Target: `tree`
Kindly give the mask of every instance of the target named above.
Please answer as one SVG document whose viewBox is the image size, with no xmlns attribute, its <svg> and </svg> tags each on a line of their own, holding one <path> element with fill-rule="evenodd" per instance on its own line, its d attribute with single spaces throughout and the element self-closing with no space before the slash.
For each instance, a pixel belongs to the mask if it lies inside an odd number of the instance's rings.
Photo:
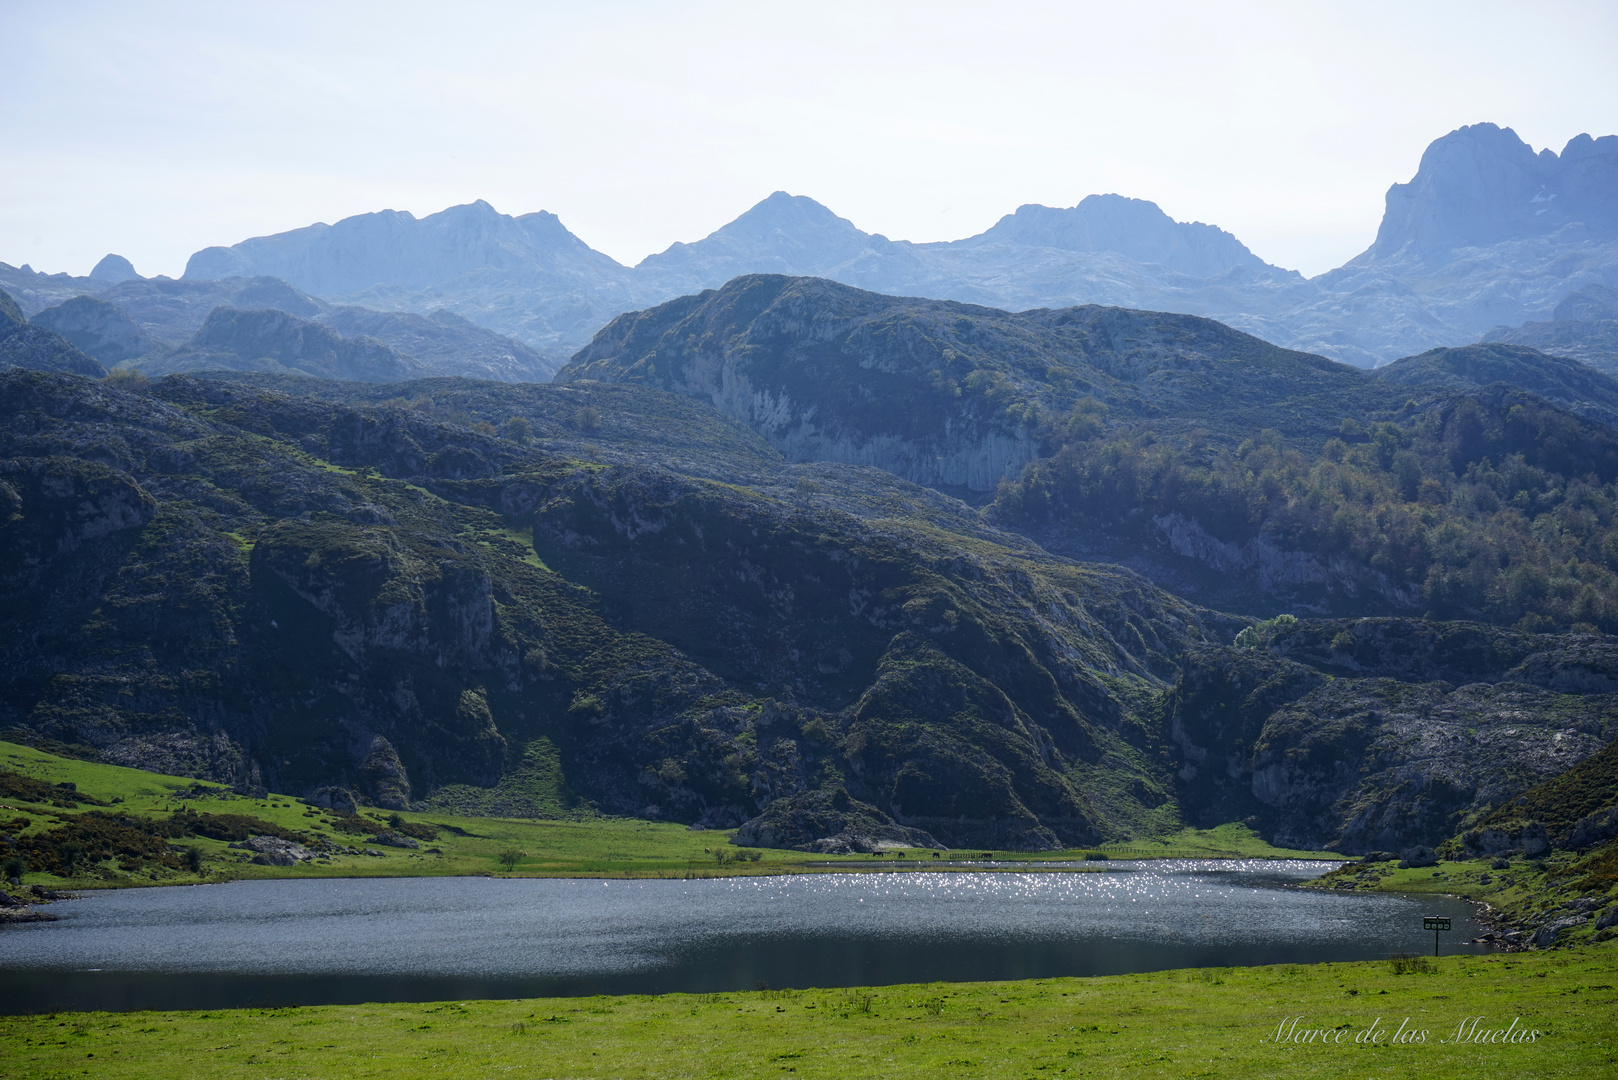
<svg viewBox="0 0 1618 1080">
<path fill-rule="evenodd" d="M 527 445 L 532 436 L 532 427 L 524 417 L 516 416 L 506 420 L 501 429 L 503 436 L 507 439 L 522 445 Z"/>
<path fill-rule="evenodd" d="M 496 858 L 508 873 L 514 870 L 515 866 L 523 859 L 527 857 L 527 852 L 515 849 L 507 849 L 500 852 Z"/>
</svg>

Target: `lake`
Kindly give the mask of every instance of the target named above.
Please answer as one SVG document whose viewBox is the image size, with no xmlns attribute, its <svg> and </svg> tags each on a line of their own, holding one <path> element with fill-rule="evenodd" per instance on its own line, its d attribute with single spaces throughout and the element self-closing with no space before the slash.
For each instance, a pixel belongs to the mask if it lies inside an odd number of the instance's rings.
<svg viewBox="0 0 1618 1080">
<path fill-rule="evenodd" d="M 1162 860 L 1114 863 L 1081 872 L 878 872 L 677 880 L 431 878 L 288 880 L 97 892 L 52 907 L 58 922 L 0 927 L 0 1011 L 170 1009 L 629 993 L 707 992 L 777 988 L 1081 976 L 1186 967 L 1344 961 L 1432 951 L 1434 934 L 1421 930 L 1423 914 L 1449 915 L 1455 926 L 1442 943 L 1445 953 L 1481 950 L 1461 943 L 1482 933 L 1470 905 L 1457 899 L 1325 892 L 1294 887 L 1336 865 L 1322 862 Z"/>
</svg>

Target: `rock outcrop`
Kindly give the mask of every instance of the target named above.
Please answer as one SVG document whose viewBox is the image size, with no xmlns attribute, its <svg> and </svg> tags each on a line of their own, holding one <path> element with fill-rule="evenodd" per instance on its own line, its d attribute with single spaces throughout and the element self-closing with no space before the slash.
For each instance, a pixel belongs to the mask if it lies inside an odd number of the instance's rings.
<svg viewBox="0 0 1618 1080">
<path fill-rule="evenodd" d="M 421 364 L 371 337 L 346 338 L 321 324 L 278 310 L 241 311 L 225 306 L 214 310 L 189 344 L 141 364 L 142 370 L 151 375 L 203 370 L 232 370 L 290 372 L 320 377 L 372 382 L 396 381 L 424 374 Z"/>
<path fill-rule="evenodd" d="M 103 301 L 87 296 L 81 296 L 36 314 L 31 321 L 35 325 L 53 331 L 72 343 L 88 355 L 108 366 L 142 357 L 163 347 L 120 309 Z"/>
<path fill-rule="evenodd" d="M 116 254 L 106 254 L 89 273 L 89 278 L 93 281 L 116 285 L 126 281 L 142 279 L 128 259 Z"/>
<path fill-rule="evenodd" d="M 1599 668 L 1618 658 L 1615 640 L 1520 634 L 1485 627 L 1406 620 L 1308 620 L 1274 636 L 1264 648 L 1195 649 L 1169 702 L 1166 734 L 1181 761 L 1176 777 L 1180 805 L 1191 821 L 1211 823 L 1251 816 L 1266 837 L 1283 846 L 1328 847 L 1349 855 L 1380 850 L 1435 847 L 1465 828 L 1497 820 L 1484 816 L 1593 756 L 1618 734 L 1618 696 L 1602 682 L 1572 692 L 1539 659 L 1594 648 L 1602 653 Z M 1485 853 L 1544 848 L 1543 833 L 1504 823 L 1471 841 Z"/>
<path fill-rule="evenodd" d="M 232 848 L 253 852 L 250 861 L 258 865 L 292 866 L 314 857 L 314 853 L 299 843 L 274 836 L 252 835 L 247 840 L 231 844 Z"/>
<path fill-rule="evenodd" d="M 735 832 L 730 841 L 736 846 L 789 849 L 826 854 L 866 853 L 911 848 L 937 848 L 943 846 L 924 831 L 903 827 L 875 807 L 852 798 L 846 790 L 808 792 L 778 800 Z"/>
<path fill-rule="evenodd" d="M 1618 377 L 1618 289 L 1593 283 L 1570 294 L 1555 307 L 1550 319 L 1528 322 L 1516 327 L 1496 327 L 1483 336 L 1483 341 L 1521 345 L 1586 364 L 1609 376 Z"/>
<path fill-rule="evenodd" d="M 48 372 L 58 372 L 100 378 L 107 373 L 101 363 L 58 334 L 46 328 L 32 325 L 26 321 L 19 306 L 10 295 L 0 290 L 0 369 L 15 368 Z"/>
</svg>

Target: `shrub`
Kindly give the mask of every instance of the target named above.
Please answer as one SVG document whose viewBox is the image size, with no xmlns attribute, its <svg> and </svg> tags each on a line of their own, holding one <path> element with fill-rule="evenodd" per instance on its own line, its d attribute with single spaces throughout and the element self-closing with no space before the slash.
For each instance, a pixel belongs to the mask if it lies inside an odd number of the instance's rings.
<svg viewBox="0 0 1618 1080">
<path fill-rule="evenodd" d="M 1433 966 L 1426 957 L 1404 953 L 1398 953 L 1389 957 L 1390 967 L 1394 975 L 1413 974 L 1427 974 L 1433 970 Z"/>
<path fill-rule="evenodd" d="M 139 391 L 147 389 L 150 384 L 149 380 L 139 368 L 114 368 L 102 380 L 104 384 L 119 389 L 131 391 Z"/>
</svg>

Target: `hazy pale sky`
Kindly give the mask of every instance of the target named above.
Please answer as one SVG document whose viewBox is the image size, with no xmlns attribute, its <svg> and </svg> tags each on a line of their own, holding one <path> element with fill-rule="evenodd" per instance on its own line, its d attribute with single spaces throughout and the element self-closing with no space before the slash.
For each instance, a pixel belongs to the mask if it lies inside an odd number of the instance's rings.
<svg viewBox="0 0 1618 1080">
<path fill-rule="evenodd" d="M 508 214 L 549 209 L 586 242 L 625 263 L 712 231 L 776 189 L 813 197 L 865 230 L 922 242 L 978 233 L 1024 202 L 1069 207 L 1088 194 L 1107 191 L 1155 201 L 1174 218 L 1219 224 L 1267 260 L 1314 275 L 1348 260 L 1372 241 L 1388 184 L 1409 179 L 1429 141 L 1463 124 L 1490 120 L 1557 151 L 1576 133 L 1618 134 L 1618 5 L 1608 1 L 1518 3 L 952 3 L 942 2 L 548 3 L 51 2 L 0 0 L 0 261 L 83 275 L 109 250 L 129 257 L 141 273 L 179 275 L 193 250 L 387 207 L 423 215 L 481 197 Z"/>
</svg>

